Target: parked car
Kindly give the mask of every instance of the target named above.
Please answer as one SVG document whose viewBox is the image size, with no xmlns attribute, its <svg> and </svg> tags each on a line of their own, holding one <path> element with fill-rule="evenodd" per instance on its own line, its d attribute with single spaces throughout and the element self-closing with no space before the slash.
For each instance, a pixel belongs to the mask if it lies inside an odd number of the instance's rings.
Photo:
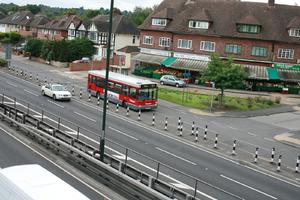
<svg viewBox="0 0 300 200">
<path fill-rule="evenodd" d="M 161 77 L 160 80 L 160 84 L 162 85 L 166 84 L 164 85 L 170 85 L 178 87 L 184 87 L 186 86 L 186 82 L 172 75 L 165 75 Z"/>
<path fill-rule="evenodd" d="M 55 100 L 69 100 L 70 102 L 72 96 L 70 92 L 66 90 L 66 89 L 63 85 L 57 84 L 47 84 L 42 86 L 41 91 L 42 95 L 45 95 L 50 97 L 54 99 Z"/>
</svg>

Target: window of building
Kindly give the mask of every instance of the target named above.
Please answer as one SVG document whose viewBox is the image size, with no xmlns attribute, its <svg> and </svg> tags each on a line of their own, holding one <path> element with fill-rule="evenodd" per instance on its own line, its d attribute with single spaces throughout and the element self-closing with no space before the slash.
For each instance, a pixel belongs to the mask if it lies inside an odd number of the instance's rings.
<svg viewBox="0 0 300 200">
<path fill-rule="evenodd" d="M 183 39 L 179 39 L 178 42 L 178 48 L 189 49 L 193 48 L 192 47 L 192 40 Z"/>
<path fill-rule="evenodd" d="M 160 37 L 159 40 L 159 46 L 168 47 L 170 47 L 170 38 L 164 37 Z"/>
<path fill-rule="evenodd" d="M 238 32 L 247 33 L 255 33 L 253 34 L 261 33 L 261 26 L 259 25 L 252 25 L 242 24 L 238 24 L 237 29 Z"/>
<path fill-rule="evenodd" d="M 71 29 L 69 31 L 69 35 L 71 36 L 75 36 L 75 30 Z"/>
<path fill-rule="evenodd" d="M 153 18 L 152 21 L 152 25 L 159 26 L 166 26 L 167 22 L 167 19 L 159 18 Z"/>
<path fill-rule="evenodd" d="M 108 38 L 108 34 L 106 33 L 100 33 L 100 44 L 103 45 L 107 44 Z"/>
<path fill-rule="evenodd" d="M 209 27 L 209 22 L 201 21 L 190 20 L 189 23 L 189 28 L 193 28 L 204 29 L 208 29 Z"/>
<path fill-rule="evenodd" d="M 261 47 L 253 46 L 252 48 L 251 55 L 254 56 L 259 56 L 266 57 L 268 54 L 268 49 L 265 47 Z"/>
<path fill-rule="evenodd" d="M 226 44 L 225 47 L 225 51 L 226 53 L 237 54 L 241 54 L 241 45 L 233 44 Z"/>
<path fill-rule="evenodd" d="M 215 51 L 215 42 L 207 41 L 201 41 L 200 46 L 200 50 L 204 51 L 208 51 L 213 52 Z"/>
<path fill-rule="evenodd" d="M 296 28 L 291 28 L 289 31 L 289 36 L 296 37 L 300 37 L 300 29 Z"/>
<path fill-rule="evenodd" d="M 135 44 L 136 42 L 136 36 L 134 35 L 133 37 L 132 44 Z"/>
<path fill-rule="evenodd" d="M 153 37 L 151 36 L 144 36 L 143 44 L 152 45 L 153 43 Z"/>
<path fill-rule="evenodd" d="M 97 33 L 95 32 L 90 32 L 89 35 L 89 39 L 93 41 L 96 41 L 97 39 Z"/>
<path fill-rule="evenodd" d="M 293 59 L 294 55 L 294 50 L 292 49 L 279 49 L 278 52 L 278 58 L 289 59 Z"/>
</svg>

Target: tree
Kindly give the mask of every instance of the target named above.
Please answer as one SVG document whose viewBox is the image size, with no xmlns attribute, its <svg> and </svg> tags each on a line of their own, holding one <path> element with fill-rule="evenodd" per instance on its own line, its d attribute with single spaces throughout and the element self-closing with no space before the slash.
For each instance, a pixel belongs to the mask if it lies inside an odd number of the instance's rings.
<svg viewBox="0 0 300 200">
<path fill-rule="evenodd" d="M 233 60 L 234 59 L 230 58 L 226 60 L 221 60 L 219 56 L 215 54 L 211 56 L 211 60 L 208 65 L 208 66 L 203 72 L 201 79 L 205 82 L 207 81 L 215 83 L 215 87 L 220 89 L 221 91 L 221 95 L 220 102 L 222 106 L 223 104 L 224 90 L 227 89 L 232 88 L 236 88 L 241 85 L 244 84 L 244 81 L 248 76 L 247 72 L 239 65 L 233 64 Z"/>
<path fill-rule="evenodd" d="M 40 12 L 41 10 L 40 6 L 36 5 L 28 4 L 26 5 L 26 9 L 33 13 L 34 14 L 36 14 Z"/>
<path fill-rule="evenodd" d="M 22 37 L 19 33 L 15 32 L 12 32 L 8 33 L 0 33 L 0 42 L 4 44 L 15 44 L 19 43 L 22 39 Z"/>
<path fill-rule="evenodd" d="M 147 8 L 135 7 L 134 11 L 130 13 L 129 13 L 128 17 L 129 15 L 129 20 L 133 22 L 133 23 L 137 25 L 141 25 L 148 16 L 152 13 L 153 9 L 151 8 Z"/>
<path fill-rule="evenodd" d="M 39 57 L 41 54 L 41 50 L 43 45 L 43 41 L 38 39 L 29 39 L 25 46 L 24 50 L 27 52 L 29 52 L 31 56 Z"/>
</svg>

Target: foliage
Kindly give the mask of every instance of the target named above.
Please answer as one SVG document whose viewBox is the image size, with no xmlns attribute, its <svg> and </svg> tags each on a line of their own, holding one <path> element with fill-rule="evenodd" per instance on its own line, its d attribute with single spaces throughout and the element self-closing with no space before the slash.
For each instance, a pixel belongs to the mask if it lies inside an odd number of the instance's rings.
<svg viewBox="0 0 300 200">
<path fill-rule="evenodd" d="M 29 39 L 26 44 L 24 50 L 26 51 L 24 52 L 29 52 L 31 56 L 39 57 L 41 54 L 41 50 L 43 46 L 43 41 L 38 39 Z"/>
<path fill-rule="evenodd" d="M 153 9 L 151 8 L 147 8 L 135 7 L 134 11 L 133 12 L 129 12 L 128 16 L 130 21 L 137 25 L 141 25 L 144 21 L 153 11 Z"/>
<path fill-rule="evenodd" d="M 10 43 L 11 44 L 15 44 L 19 43 L 22 39 L 22 37 L 19 33 L 15 32 L 12 32 L 8 33 L 0 33 L 0 42 L 6 44 Z"/>
<path fill-rule="evenodd" d="M 203 71 L 201 79 L 206 82 L 207 81 L 211 81 L 215 83 L 215 87 L 221 89 L 221 96 L 220 101 L 221 105 L 223 104 L 223 100 L 224 92 L 225 89 L 234 88 L 238 87 L 244 84 L 244 80 L 247 78 L 247 74 L 245 70 L 239 65 L 233 64 L 233 61 L 231 57 L 227 60 L 221 60 L 219 56 L 215 55 L 211 55 L 211 60 L 209 63 L 207 68 Z"/>
<path fill-rule="evenodd" d="M 172 89 L 160 88 L 158 93 L 159 99 L 161 99 L 174 103 L 188 107 L 204 110 L 209 110 L 211 101 L 212 100 L 211 95 L 205 94 L 200 94 L 195 91 L 187 92 L 183 93 L 183 90 Z M 227 97 L 227 95 L 224 99 L 224 103 L 223 107 L 213 107 L 213 111 L 224 110 L 254 110 L 270 108 L 275 107 L 281 105 L 269 99 L 259 97 L 251 98 Z M 219 101 L 220 95 L 217 95 L 213 100 L 213 105 L 216 105 Z"/>
<path fill-rule="evenodd" d="M 7 67 L 7 63 L 8 64 L 6 60 L 2 59 L 0 59 L 0 67 Z"/>
<path fill-rule="evenodd" d="M 36 14 L 40 12 L 41 11 L 41 7 L 37 5 L 29 4 L 26 5 L 26 10 L 28 10 L 34 14 Z"/>
</svg>

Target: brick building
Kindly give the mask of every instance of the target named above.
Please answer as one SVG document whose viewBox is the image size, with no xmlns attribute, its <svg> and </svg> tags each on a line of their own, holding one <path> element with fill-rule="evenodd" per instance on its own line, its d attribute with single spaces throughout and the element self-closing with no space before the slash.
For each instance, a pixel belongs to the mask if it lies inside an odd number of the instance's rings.
<svg viewBox="0 0 300 200">
<path fill-rule="evenodd" d="M 216 53 L 225 59 L 232 55 L 235 63 L 241 64 L 248 70 L 250 75 L 249 79 L 268 80 L 275 80 L 296 83 L 300 81 L 300 71 L 292 70 L 287 70 L 290 68 L 296 69 L 295 65 L 300 64 L 300 6 L 295 6 L 281 5 L 275 4 L 274 0 L 269 0 L 268 3 L 244 2 L 236 0 L 164 0 L 146 20 L 140 27 L 141 33 L 141 53 L 134 57 L 136 67 L 147 66 L 166 68 L 172 68 L 184 71 L 190 71 L 193 75 L 198 74 L 200 70 L 207 66 L 211 53 Z M 276 72 L 279 78 L 273 76 L 268 71 L 273 70 L 272 66 L 276 68 Z"/>
</svg>

